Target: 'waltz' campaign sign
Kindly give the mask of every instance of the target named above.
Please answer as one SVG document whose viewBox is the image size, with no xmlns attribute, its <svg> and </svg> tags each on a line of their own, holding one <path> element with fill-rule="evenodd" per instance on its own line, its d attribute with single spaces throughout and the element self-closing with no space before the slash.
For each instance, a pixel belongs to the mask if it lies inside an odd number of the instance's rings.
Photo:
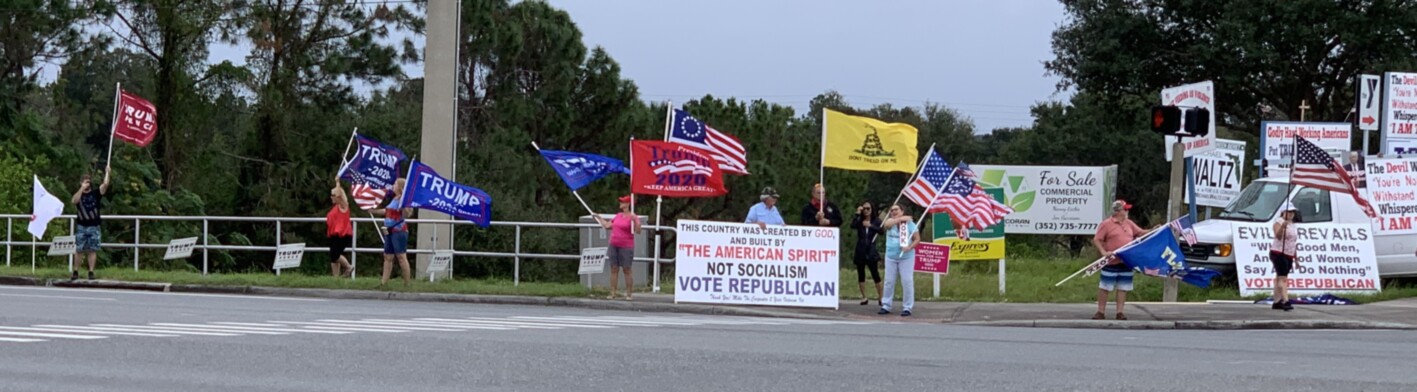
<svg viewBox="0 0 1417 392">
<path fill-rule="evenodd" d="M 839 307 L 839 228 L 769 226 L 763 229 L 751 224 L 681 220 L 678 224 L 675 301 L 682 302 L 834 308 Z"/>
</svg>

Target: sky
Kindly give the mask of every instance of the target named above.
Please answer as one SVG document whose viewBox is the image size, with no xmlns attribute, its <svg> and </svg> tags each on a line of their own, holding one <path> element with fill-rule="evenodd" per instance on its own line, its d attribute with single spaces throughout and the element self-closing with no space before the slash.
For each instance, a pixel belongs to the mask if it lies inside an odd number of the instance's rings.
<svg viewBox="0 0 1417 392">
<path fill-rule="evenodd" d="M 1056 93 L 1057 77 L 1046 76 L 1041 62 L 1051 59 L 1050 33 L 1065 19 L 1062 6 L 1055 0 L 850 1 L 846 0 L 708 0 L 686 1 L 640 0 L 549 0 L 549 4 L 567 11 L 583 33 L 587 47 L 603 46 L 622 67 L 622 77 L 635 81 L 644 100 L 682 102 L 709 94 L 722 98 L 761 99 L 805 111 L 811 98 L 829 90 L 839 91 L 852 106 L 867 107 L 886 102 L 898 106 L 920 106 L 929 101 L 953 108 L 975 121 L 977 132 L 1031 125 L 1029 107 L 1038 102 L 1068 99 L 1068 92 Z M 250 46 L 212 45 L 208 61 L 244 63 Z M 409 77 L 422 77 L 422 64 L 404 67 Z M 42 79 L 53 80 L 58 67 L 47 67 Z M 362 92 L 390 86 L 359 86 Z M 401 39 L 409 34 L 394 33 L 392 40 Z M 422 46 L 423 37 L 413 37 L 417 45 Z"/>
<path fill-rule="evenodd" d="M 849 1 L 845 0 L 776 0 L 770 1 L 552 0 L 548 3 L 567 11 L 583 33 L 588 47 L 603 46 L 622 67 L 622 76 L 635 81 L 644 100 L 681 102 L 708 94 L 718 97 L 757 98 L 805 109 L 811 98 L 832 88 L 844 95 L 852 106 L 863 107 L 883 103 L 918 107 L 927 101 L 952 107 L 976 121 L 976 131 L 986 132 L 996 128 L 1031 125 L 1029 107 L 1040 101 L 1067 100 L 1068 94 L 1055 94 L 1058 78 L 1047 76 L 1041 62 L 1051 59 L 1051 32 L 1065 20 L 1062 6 L 1055 0 Z"/>
</svg>

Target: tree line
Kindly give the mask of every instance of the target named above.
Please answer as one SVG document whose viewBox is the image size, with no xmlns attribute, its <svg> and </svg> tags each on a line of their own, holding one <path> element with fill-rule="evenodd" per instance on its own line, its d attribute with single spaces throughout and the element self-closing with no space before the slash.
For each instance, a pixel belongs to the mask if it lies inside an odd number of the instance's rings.
<svg viewBox="0 0 1417 392">
<path fill-rule="evenodd" d="M 0 6 L 7 28 L 0 30 L 0 213 L 29 214 L 30 175 L 38 175 L 55 195 L 72 194 L 81 175 L 104 167 L 115 82 L 157 104 L 160 137 L 149 148 L 115 145 L 113 193 L 105 214 L 280 216 L 320 216 L 328 207 L 326 195 L 351 128 L 409 151 L 418 151 L 423 80 L 404 75 L 401 66 L 420 66 L 422 53 L 411 38 L 424 33 L 425 1 L 285 0 L 16 0 Z M 915 125 L 921 150 L 933 143 L 948 160 L 995 164 L 1119 166 L 1118 196 L 1132 201 L 1153 224 L 1165 208 L 1168 170 L 1160 136 L 1147 132 L 1147 110 L 1163 87 L 1205 80 L 1216 81 L 1220 137 L 1247 141 L 1255 157 L 1259 121 L 1297 119 L 1300 102 L 1309 103 L 1314 121 L 1344 121 L 1354 99 L 1350 79 L 1358 73 L 1417 69 L 1417 6 L 1403 2 L 1280 0 L 1226 3 L 1161 0 L 1065 0 L 1066 19 L 1052 35 L 1054 57 L 1040 71 L 1061 77 L 1062 101 L 1041 100 L 1031 108 L 1031 126 L 982 131 L 962 112 L 940 104 L 855 106 L 839 92 L 825 91 L 812 99 L 805 113 L 773 102 L 710 96 L 676 104 L 718 129 L 739 137 L 749 150 L 749 176 L 728 176 L 729 196 L 710 199 L 665 199 L 664 222 L 680 219 L 739 220 L 764 186 L 778 188 L 788 217 L 808 201 L 810 187 L 817 182 L 822 108 Z M 456 179 L 493 194 L 495 220 L 572 222 L 584 211 L 529 145 L 627 158 L 629 138 L 662 139 L 667 103 L 645 101 L 606 48 L 588 47 L 570 15 L 541 1 L 463 0 L 457 90 Z M 886 204 L 904 187 L 909 175 L 826 170 L 827 195 L 844 207 L 865 200 Z M 274 223 L 224 223 L 212 225 L 212 244 L 271 244 L 276 238 Z M 523 251 L 567 254 L 577 249 L 575 232 L 529 228 L 520 240 Z M 460 248 L 510 251 L 514 234 L 510 229 L 458 230 Z M 270 259 L 257 253 L 217 253 L 212 266 L 216 271 L 264 271 Z M 628 177 L 599 182 L 581 192 L 594 207 L 610 212 L 615 197 L 628 192 Z M 140 228 L 144 243 L 197 235 L 199 223 L 151 223 Z M 575 265 L 559 261 L 523 262 L 524 280 L 562 280 L 574 274 Z M 458 259 L 458 275 L 509 277 L 513 266 L 505 260 Z M 1047 253 L 1081 249 L 1083 239 L 1061 236 L 1022 238 Z M 324 224 L 282 225 L 283 242 L 320 242 Z M 206 60 L 218 45 L 247 49 L 245 64 Z M 143 263 L 151 268 L 195 269 L 196 262 L 157 260 L 157 252 L 146 252 Z M 133 238 L 132 222 L 105 223 L 105 240 Z M 106 251 L 104 264 L 133 258 L 130 252 Z M 52 81 L 39 78 L 42 66 L 60 69 Z M 361 244 L 378 243 L 370 229 L 361 233 Z M 641 214 L 652 213 L 650 202 L 641 198 Z"/>
</svg>

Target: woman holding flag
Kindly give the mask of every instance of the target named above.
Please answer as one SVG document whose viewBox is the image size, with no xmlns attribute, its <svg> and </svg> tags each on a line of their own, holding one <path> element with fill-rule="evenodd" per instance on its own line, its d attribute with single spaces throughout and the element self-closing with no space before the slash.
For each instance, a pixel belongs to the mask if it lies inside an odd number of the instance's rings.
<svg viewBox="0 0 1417 392">
<path fill-rule="evenodd" d="M 353 268 L 344 255 L 347 248 L 352 242 L 353 229 L 349 205 L 345 192 L 337 175 L 335 179 L 335 186 L 330 192 L 330 198 L 332 206 L 326 217 L 327 229 L 327 238 L 329 242 L 330 254 L 330 263 L 332 275 L 336 277 L 347 277 L 353 273 Z"/>
<path fill-rule="evenodd" d="M 397 258 L 406 288 L 411 285 L 410 269 L 407 257 L 408 229 L 405 219 L 414 211 L 410 208 L 402 208 L 402 199 L 406 182 L 405 178 L 399 178 L 389 192 L 389 205 L 384 208 L 372 210 L 372 214 L 384 217 L 384 227 L 380 229 L 385 238 L 383 261 L 384 261 L 380 284 L 381 289 L 385 286 L 392 272 L 393 259 Z"/>
<path fill-rule="evenodd" d="M 603 228 L 610 231 L 609 246 L 607 253 L 610 265 L 610 299 L 615 299 L 619 273 L 623 273 L 625 282 L 625 300 L 632 300 L 633 287 L 633 280 L 631 272 L 635 250 L 635 234 L 641 231 L 640 221 L 631 209 L 632 195 L 628 195 L 619 198 L 619 211 L 609 222 L 597 214 L 592 214 Z"/>
<path fill-rule="evenodd" d="M 1274 223 L 1273 227 L 1274 239 L 1270 248 L 1269 255 L 1275 274 L 1272 309 L 1289 311 L 1293 309 L 1288 297 L 1288 276 L 1294 267 L 1298 266 L 1297 257 L 1297 246 L 1298 232 L 1295 223 L 1297 219 L 1298 209 L 1291 203 L 1286 203 L 1281 213 L 1281 219 Z"/>
<path fill-rule="evenodd" d="M 888 219 L 881 224 L 886 236 L 886 277 L 879 314 L 883 315 L 891 312 L 894 287 L 897 281 L 901 282 L 903 303 L 901 317 L 910 317 L 914 302 L 914 283 L 913 279 L 914 259 L 914 248 L 920 243 L 920 236 L 914 218 L 906 213 L 905 208 L 902 204 L 898 203 L 890 207 Z"/>
</svg>

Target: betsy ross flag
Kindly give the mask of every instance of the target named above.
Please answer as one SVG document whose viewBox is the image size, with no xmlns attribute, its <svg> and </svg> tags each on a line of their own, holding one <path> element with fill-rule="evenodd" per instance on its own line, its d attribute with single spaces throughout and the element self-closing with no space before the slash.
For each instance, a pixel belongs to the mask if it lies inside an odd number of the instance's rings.
<svg viewBox="0 0 1417 392">
<path fill-rule="evenodd" d="M 709 151 L 723 173 L 745 175 L 749 174 L 746 168 L 747 164 L 746 151 L 744 146 L 737 138 L 719 131 L 691 116 L 685 111 L 673 108 L 670 121 L 670 129 L 668 141 L 700 148 Z"/>
<path fill-rule="evenodd" d="M 942 194 L 930 209 L 931 212 L 947 212 L 955 219 L 962 223 L 964 227 L 983 230 L 1000 222 L 1004 217 L 1013 212 L 1011 208 L 997 201 L 980 187 L 975 180 L 975 175 L 966 163 L 961 162 L 956 169 L 956 174 L 951 177 Z"/>
<path fill-rule="evenodd" d="M 1186 242 L 1188 246 L 1192 246 L 1199 241 L 1193 227 L 1194 221 L 1189 214 L 1187 214 L 1169 223 L 1169 225 L 1174 234 L 1178 235 Z"/>
<path fill-rule="evenodd" d="M 923 208 L 927 208 L 936 201 L 938 193 L 949 179 L 953 169 L 933 148 L 926 155 L 926 160 L 915 180 L 905 190 L 905 195 L 910 201 Z"/>
<path fill-rule="evenodd" d="M 1373 208 L 1356 190 L 1352 179 L 1337 161 L 1320 148 L 1302 137 L 1296 136 L 1295 147 L 1295 158 L 1291 176 L 1291 184 L 1326 190 L 1332 192 L 1349 194 L 1369 218 L 1378 218 L 1377 213 Z"/>
<path fill-rule="evenodd" d="M 365 210 L 376 209 L 382 201 L 387 196 L 387 190 L 365 183 L 354 183 L 351 190 L 353 199 L 358 207 Z"/>
</svg>

